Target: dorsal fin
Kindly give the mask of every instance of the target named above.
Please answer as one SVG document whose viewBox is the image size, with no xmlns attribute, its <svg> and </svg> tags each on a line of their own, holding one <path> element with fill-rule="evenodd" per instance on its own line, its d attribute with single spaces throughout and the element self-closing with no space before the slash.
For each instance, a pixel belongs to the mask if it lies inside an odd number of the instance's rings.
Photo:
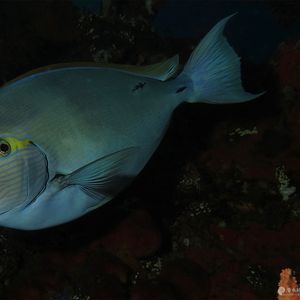
<svg viewBox="0 0 300 300">
<path fill-rule="evenodd" d="M 154 64 L 145 66 L 130 66 L 130 65 L 122 67 L 122 65 L 121 64 L 121 69 L 126 72 L 128 73 L 135 74 L 142 76 L 159 80 L 164 81 L 169 79 L 176 74 L 178 68 L 179 62 L 179 57 L 180 56 L 176 55 L 172 57 L 171 58 L 159 63 Z"/>
<path fill-rule="evenodd" d="M 54 64 L 38 68 L 25 73 L 4 84 L 6 85 L 10 84 L 24 78 L 28 76 L 47 71 L 66 68 L 91 67 L 99 68 L 112 69 L 118 70 L 129 74 L 142 76 L 148 78 L 156 79 L 162 81 L 168 80 L 177 73 L 179 63 L 179 59 L 178 54 L 162 62 L 150 65 L 142 66 L 126 65 L 118 64 L 102 63 L 84 62 L 66 63 Z"/>
</svg>

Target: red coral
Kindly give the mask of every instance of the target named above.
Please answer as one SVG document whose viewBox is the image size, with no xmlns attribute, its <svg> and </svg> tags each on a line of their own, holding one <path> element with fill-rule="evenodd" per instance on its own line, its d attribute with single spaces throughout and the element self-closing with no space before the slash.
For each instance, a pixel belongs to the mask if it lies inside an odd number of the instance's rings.
<svg viewBox="0 0 300 300">
<path fill-rule="evenodd" d="M 286 85 L 294 87 L 300 90 L 300 40 L 296 43 L 292 44 L 282 44 L 279 49 L 277 55 L 277 59 L 275 62 L 275 64 L 278 76 L 281 83 L 284 87 Z"/>
</svg>

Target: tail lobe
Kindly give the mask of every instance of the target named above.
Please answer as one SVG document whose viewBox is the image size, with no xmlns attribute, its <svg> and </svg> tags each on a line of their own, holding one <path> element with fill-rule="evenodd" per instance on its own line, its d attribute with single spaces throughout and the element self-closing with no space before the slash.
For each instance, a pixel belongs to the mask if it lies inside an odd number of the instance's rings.
<svg viewBox="0 0 300 300">
<path fill-rule="evenodd" d="M 225 103 L 236 103 L 251 100 L 263 94 L 254 94 L 246 92 L 242 86 L 240 74 L 240 59 L 222 34 L 225 26 L 228 21 L 234 14 L 219 21 L 206 35 L 194 50 L 186 64 L 182 72 L 178 77 L 178 81 L 188 82 L 189 87 L 188 102 L 200 102 L 220 104 Z"/>
</svg>

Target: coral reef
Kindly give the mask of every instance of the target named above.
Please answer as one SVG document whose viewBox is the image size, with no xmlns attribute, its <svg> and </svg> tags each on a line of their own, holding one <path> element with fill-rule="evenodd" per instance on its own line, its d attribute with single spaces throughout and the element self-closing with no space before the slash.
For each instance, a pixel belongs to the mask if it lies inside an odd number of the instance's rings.
<svg viewBox="0 0 300 300">
<path fill-rule="evenodd" d="M 297 281 L 295 276 L 292 276 L 292 271 L 290 268 L 283 269 L 280 274 L 280 278 L 278 292 L 278 300 L 299 300 L 300 298 L 300 290 L 298 286 Z"/>
</svg>

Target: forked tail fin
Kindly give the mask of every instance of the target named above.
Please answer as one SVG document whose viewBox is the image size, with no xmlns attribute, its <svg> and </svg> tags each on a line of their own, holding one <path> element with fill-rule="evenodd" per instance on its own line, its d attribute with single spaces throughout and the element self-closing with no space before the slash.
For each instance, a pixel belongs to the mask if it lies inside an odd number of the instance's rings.
<svg viewBox="0 0 300 300">
<path fill-rule="evenodd" d="M 187 87 L 186 92 L 187 102 L 200 102 L 220 104 L 244 102 L 256 98 L 264 93 L 254 94 L 246 92 L 242 87 L 240 71 L 240 59 L 222 34 L 225 26 L 227 22 L 234 14 L 219 21 L 206 35 L 194 50 L 186 64 L 182 72 L 177 78 L 179 84 L 183 83 Z"/>
</svg>

